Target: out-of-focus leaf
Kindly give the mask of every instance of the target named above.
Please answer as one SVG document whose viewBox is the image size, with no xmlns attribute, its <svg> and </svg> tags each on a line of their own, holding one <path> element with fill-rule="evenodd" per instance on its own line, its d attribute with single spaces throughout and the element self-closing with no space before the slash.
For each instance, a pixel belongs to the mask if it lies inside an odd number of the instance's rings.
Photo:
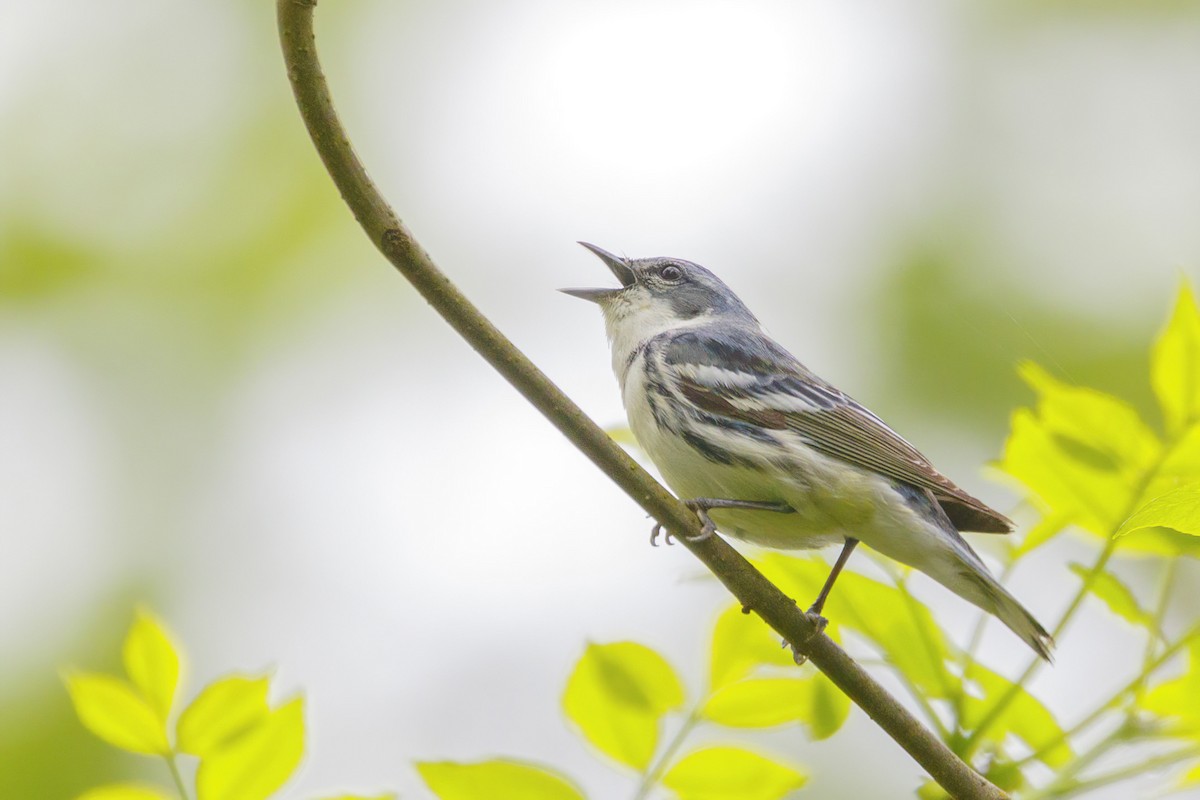
<svg viewBox="0 0 1200 800">
<path fill-rule="evenodd" d="M 561 701 L 567 716 L 578 725 L 585 738 L 604 753 L 622 763 L 640 770 L 647 768 L 657 745 L 661 717 L 668 711 L 679 708 L 684 702 L 683 686 L 670 664 L 654 650 L 633 642 L 619 642 L 605 645 L 590 644 L 569 678 Z"/>
<path fill-rule="evenodd" d="M 265 800 L 285 783 L 299 765 L 304 749 L 303 698 L 297 697 L 269 713 L 263 721 L 224 747 L 207 754 L 201 761 L 196 778 L 198 800 Z"/>
<path fill-rule="evenodd" d="M 123 783 L 99 787 L 89 790 L 78 796 L 75 800 L 173 800 L 172 796 L 166 790 L 143 784 Z"/>
<path fill-rule="evenodd" d="M 1182 775 L 1177 787 L 1181 788 L 1189 788 L 1200 785 L 1200 763 L 1198 763 Z"/>
<path fill-rule="evenodd" d="M 826 616 L 865 637 L 918 688 L 929 697 L 946 699 L 956 695 L 961 680 L 947 669 L 946 660 L 950 651 L 944 636 L 927 607 L 897 589 L 853 572 L 842 572 L 826 606 Z M 765 574 L 791 596 L 803 598 L 815 597 L 830 568 L 823 562 L 771 553 L 755 562 Z"/>
<path fill-rule="evenodd" d="M 998 738 L 1011 734 L 1025 743 L 1031 750 L 1038 751 L 1047 748 L 1040 758 L 1050 768 L 1060 767 L 1073 756 L 1067 741 L 1061 741 L 1063 730 L 1049 710 L 1022 687 L 1018 687 L 1013 700 L 989 730 L 989 736 Z M 1009 691 L 1013 685 L 1011 681 L 977 663 L 972 669 L 972 678 L 983 692 L 982 698 L 968 694 L 964 712 L 964 724 L 967 729 L 975 728 L 998 697 Z"/>
<path fill-rule="evenodd" d="M 235 675 L 219 679 L 205 687 L 179 718 L 177 725 L 177 744 L 180 751 L 202 757 L 224 746 L 267 718 L 270 712 L 267 700 L 268 682 L 267 677 L 251 678 Z"/>
<path fill-rule="evenodd" d="M 1120 526 L 1114 535 L 1120 537 L 1146 528 L 1159 527 L 1166 527 L 1189 535 L 1200 536 L 1200 482 L 1180 487 L 1153 499 L 1143 505 Z"/>
<path fill-rule="evenodd" d="M 1139 705 L 1143 710 L 1148 711 L 1172 723 L 1173 732 L 1185 735 L 1200 734 L 1200 704 L 1196 700 L 1200 695 L 1200 637 L 1190 642 L 1188 670 L 1182 675 L 1153 687 L 1140 698 Z"/>
<path fill-rule="evenodd" d="M 1151 368 L 1151 383 L 1160 404 L 1169 434 L 1177 434 L 1200 417 L 1200 316 L 1191 287 L 1185 282 L 1180 288 L 1172 316 L 1153 348 Z"/>
<path fill-rule="evenodd" d="M 640 447 L 638 442 L 632 431 L 628 426 L 618 425 L 604 428 L 609 437 L 622 446 L 636 448 Z"/>
<path fill-rule="evenodd" d="M 735 604 L 726 609 L 717 620 L 713 633 L 710 666 L 710 687 L 715 690 L 745 677 L 759 665 L 776 665 L 784 667 L 795 667 L 791 651 L 782 647 L 773 631 L 754 615 L 742 613 L 740 605 Z"/>
<path fill-rule="evenodd" d="M 795 767 L 782 764 L 750 751 L 733 747 L 710 747 L 690 753 L 669 770 L 663 779 L 663 784 L 677 793 L 681 800 L 777 800 L 805 784 L 807 775 Z"/>
<path fill-rule="evenodd" d="M 512 760 L 500 759 L 478 763 L 426 762 L 417 764 L 417 770 L 427 785 L 440 800 L 584 800 L 584 794 L 571 782 L 563 776 L 542 767 Z"/>
<path fill-rule="evenodd" d="M 1069 516 L 1059 513 L 1052 513 L 1042 517 L 1040 521 L 1026 533 L 1014 554 L 1018 558 L 1034 550 L 1052 539 L 1064 530 L 1070 523 Z"/>
<path fill-rule="evenodd" d="M 760 728 L 800 722 L 808 727 L 813 738 L 819 740 L 833 735 L 845 722 L 850 710 L 850 699 L 821 674 L 807 678 L 770 678 L 750 679 L 727 685 L 713 694 L 702 710 L 703 716 L 711 721 L 731 727 L 744 728 Z"/>
<path fill-rule="evenodd" d="M 1107 605 L 1110 610 L 1127 621 L 1137 625 L 1154 628 L 1154 620 L 1152 615 L 1141 608 L 1131 590 L 1118 578 L 1110 572 L 1102 572 L 1097 574 L 1093 580 L 1090 591 Z M 1090 568 L 1078 563 L 1070 563 L 1069 569 L 1083 580 L 1091 573 Z"/>
<path fill-rule="evenodd" d="M 126 682 L 111 676 L 86 673 L 69 673 L 66 677 L 67 686 L 76 711 L 84 726 L 107 743 L 130 752 L 160 756 L 169 752 L 165 727 L 149 704 Z"/>
<path fill-rule="evenodd" d="M 727 685 L 713 694 L 704 706 L 702 715 L 711 721 L 731 727 L 748 728 L 770 727 L 799 721 L 808 715 L 812 706 L 811 697 L 813 678 L 766 678 L 762 679 L 750 679 Z"/>
<path fill-rule="evenodd" d="M 398 796 L 394 793 L 383 793 L 385 794 L 371 795 L 345 794 L 329 797 L 320 798 L 317 800 L 397 800 Z"/>
<path fill-rule="evenodd" d="M 805 718 L 812 736 L 816 740 L 823 740 L 833 735 L 845 724 L 851 709 L 851 703 L 849 697 L 839 689 L 825 675 L 818 675 L 813 678 L 811 711 Z"/>
<path fill-rule="evenodd" d="M 1069 520 L 1105 537 L 1115 529 L 1134 500 L 1146 470 L 1162 455 L 1162 445 L 1132 407 L 1115 397 L 1090 389 L 1063 384 L 1032 363 L 1021 368 L 1021 374 L 1038 395 L 1037 410 L 1021 409 L 1015 412 L 1000 468 L 1024 484 L 1050 513 Z"/>
<path fill-rule="evenodd" d="M 952 800 L 951 796 L 938 784 L 931 780 L 926 780 L 917 791 L 917 797 L 921 800 Z"/>
<path fill-rule="evenodd" d="M 180 661 L 177 651 L 163 627 L 155 618 L 145 611 L 139 610 L 124 642 L 123 657 L 125 668 L 134 686 L 138 689 L 158 715 L 161 722 L 165 723 L 170 713 L 179 679 Z"/>
</svg>

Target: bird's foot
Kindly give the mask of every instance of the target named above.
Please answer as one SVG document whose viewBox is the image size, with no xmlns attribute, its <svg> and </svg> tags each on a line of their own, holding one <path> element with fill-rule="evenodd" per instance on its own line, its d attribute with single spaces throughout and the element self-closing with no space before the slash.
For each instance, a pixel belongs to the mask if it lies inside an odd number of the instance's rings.
<svg viewBox="0 0 1200 800">
<path fill-rule="evenodd" d="M 696 514 L 702 524 L 701 532 L 695 535 L 682 537 L 692 542 L 703 541 L 713 536 L 717 530 L 716 525 L 708 514 L 709 509 L 722 509 L 760 510 L 781 513 L 794 513 L 794 508 L 784 503 L 733 500 L 717 498 L 695 498 L 684 500 L 684 504 Z M 651 531 L 650 542 L 652 546 L 656 546 L 659 535 L 665 533 L 664 541 L 670 545 L 673 537 L 670 531 L 665 531 L 661 522 L 656 522 Z"/>
<path fill-rule="evenodd" d="M 810 609 L 805 614 L 806 619 L 814 626 L 815 630 L 807 637 L 806 642 L 822 634 L 828 625 L 828 620 L 824 617 Z M 798 652 L 786 639 L 781 642 L 781 646 L 785 649 L 791 649 L 793 653 L 793 659 L 798 666 L 804 665 L 808 660 L 808 656 Z"/>
</svg>

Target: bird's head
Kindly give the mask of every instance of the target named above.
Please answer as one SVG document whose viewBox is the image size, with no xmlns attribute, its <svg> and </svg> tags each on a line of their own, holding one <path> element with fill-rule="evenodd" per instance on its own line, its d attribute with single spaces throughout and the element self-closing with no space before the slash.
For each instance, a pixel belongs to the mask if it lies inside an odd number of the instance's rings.
<svg viewBox="0 0 1200 800">
<path fill-rule="evenodd" d="M 718 318 L 757 325 L 756 319 L 736 295 L 710 271 L 694 263 L 677 258 L 657 257 L 634 259 L 621 258 L 591 244 L 579 242 L 603 261 L 623 285 L 617 288 L 562 289 L 564 293 L 599 304 L 604 315 L 610 338 L 641 341 L 665 330 Z"/>
</svg>

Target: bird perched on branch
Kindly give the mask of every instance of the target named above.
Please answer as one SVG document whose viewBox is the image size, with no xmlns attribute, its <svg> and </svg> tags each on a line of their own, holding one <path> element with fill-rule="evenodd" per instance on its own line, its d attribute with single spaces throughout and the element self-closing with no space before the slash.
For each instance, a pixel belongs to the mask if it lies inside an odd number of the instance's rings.
<svg viewBox="0 0 1200 800">
<path fill-rule="evenodd" d="M 581 243 L 606 264 L 622 285 L 618 288 L 564 289 L 565 293 L 600 304 L 612 350 L 612 358 L 632 432 L 669 485 L 704 522 L 702 538 L 718 530 L 754 544 L 785 550 L 807 549 L 842 543 L 842 552 L 810 612 L 818 616 L 839 573 L 859 540 L 877 552 L 919 570 L 1004 623 L 1047 661 L 1054 641 L 1044 628 L 993 576 L 959 531 L 1008 533 L 1013 523 L 942 476 L 921 453 L 860 404 L 814 374 L 765 333 L 755 316 L 722 281 L 702 266 L 676 258 L 623 259 L 591 244 Z"/>
</svg>

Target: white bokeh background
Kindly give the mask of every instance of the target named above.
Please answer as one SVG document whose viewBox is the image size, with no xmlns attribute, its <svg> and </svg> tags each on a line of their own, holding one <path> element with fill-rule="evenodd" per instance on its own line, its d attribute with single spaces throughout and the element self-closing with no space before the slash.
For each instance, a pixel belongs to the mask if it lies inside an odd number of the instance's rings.
<svg viewBox="0 0 1200 800">
<path fill-rule="evenodd" d="M 508 754 L 561 767 L 598 798 L 629 796 L 631 782 L 596 758 L 562 720 L 557 702 L 570 666 L 588 640 L 636 639 L 661 649 L 698 688 L 709 625 L 726 597 L 682 548 L 650 550 L 644 515 L 469 350 L 361 240 L 318 172 L 288 98 L 268 3 L 5 1 L 0 7 L 0 237 L 35 227 L 52 240 L 105 254 L 105 269 L 77 286 L 0 307 L 0 702 L 30 691 L 55 692 L 55 666 L 80 657 L 79 642 L 102 608 L 111 649 L 134 599 L 154 604 L 187 647 L 192 688 L 230 669 L 277 668 L 281 686 L 303 688 L 310 700 L 310 756 L 289 797 L 356 788 L 425 796 L 410 761 Z M 893 392 L 889 327 L 878 294 L 907 249 L 932 240 L 960 255 L 953 280 L 997 301 L 1019 334 L 1025 309 L 1002 305 L 1016 286 L 1043 307 L 1098 321 L 1143 347 L 1179 278 L 1200 264 L 1200 17 L 1185 3 L 1145 13 L 1120 4 L 789 2 L 376 2 L 318 10 L 326 69 L 359 152 L 421 243 L 499 325 L 603 426 L 623 419 L 597 312 L 552 290 L 607 279 L 577 238 L 632 255 L 675 254 L 713 267 L 804 362 L 880 411 L 970 490 L 1007 509 L 1017 497 L 979 469 L 1000 451 L 1003 414 L 974 427 Z M 920 771 L 858 712 L 842 735 L 813 744 L 796 728 L 762 736 L 765 747 L 812 769 L 809 797 L 910 797 Z M 315 186 L 308 237 L 262 305 L 263 325 L 225 323 L 238 308 L 207 275 L 304 191 L 292 178 Z M 1124 664 L 1111 621 L 1092 608 L 1032 689 L 1066 717 L 1114 680 L 1095 666 Z M 1071 590 L 1062 566 L 1086 545 L 1062 539 L 1012 584 L 1042 617 L 1054 618 Z M 923 582 L 919 589 L 961 642 L 974 617 L 955 597 Z M 991 631 L 986 660 L 1014 671 L 1027 657 L 1003 631 Z M 1033 337 L 1033 355 L 1055 366 L 1057 342 Z M 962 336 L 981 335 L 964 314 Z M 212 308 L 182 301 L 212 295 Z"/>
</svg>

